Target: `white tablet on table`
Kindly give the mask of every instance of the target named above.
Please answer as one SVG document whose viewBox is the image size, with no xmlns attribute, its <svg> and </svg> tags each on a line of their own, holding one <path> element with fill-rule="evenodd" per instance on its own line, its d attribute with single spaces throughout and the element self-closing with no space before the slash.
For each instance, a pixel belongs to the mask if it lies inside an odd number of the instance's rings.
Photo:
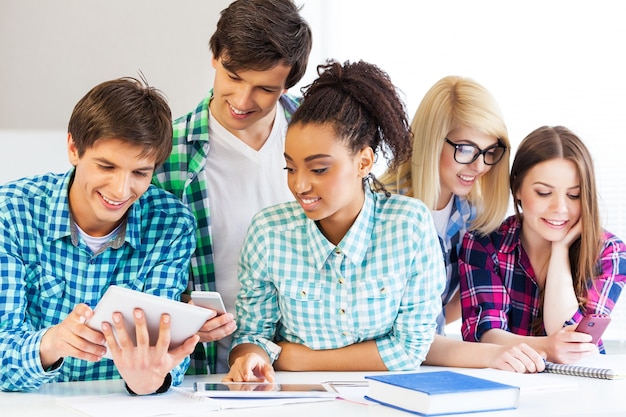
<svg viewBox="0 0 626 417">
<path fill-rule="evenodd" d="M 194 335 L 213 314 L 211 310 L 158 296 L 118 286 L 111 285 L 98 303 L 94 310 L 94 316 L 85 323 L 91 328 L 100 331 L 102 322 L 113 323 L 112 314 L 117 311 L 123 315 L 126 329 L 133 342 L 136 343 L 136 335 L 134 323 L 133 310 L 138 307 L 144 311 L 149 334 L 150 345 L 154 347 L 158 338 L 160 318 L 162 314 L 166 313 L 170 315 L 170 331 L 171 337 L 170 348 L 175 348 L 181 345 L 185 340 Z M 104 357 L 111 358 L 109 350 Z"/>
<path fill-rule="evenodd" d="M 194 392 L 196 396 L 205 396 L 215 398 L 336 398 L 339 394 L 333 387 L 325 383 L 289 383 L 285 384 L 262 382 L 206 382 L 198 381 L 194 383 Z"/>
</svg>

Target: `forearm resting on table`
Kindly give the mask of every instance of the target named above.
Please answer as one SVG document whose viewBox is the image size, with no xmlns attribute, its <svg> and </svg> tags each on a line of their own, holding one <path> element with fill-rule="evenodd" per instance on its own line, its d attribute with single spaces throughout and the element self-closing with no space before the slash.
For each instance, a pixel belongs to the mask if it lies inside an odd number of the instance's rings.
<svg viewBox="0 0 626 417">
<path fill-rule="evenodd" d="M 489 367 L 493 358 L 499 351 L 498 346 L 478 343 L 474 342 L 467 342 L 450 338 L 436 334 L 423 365 L 456 367 L 477 368 L 482 368 Z"/>
<path fill-rule="evenodd" d="M 281 343 L 283 349 L 279 357 L 274 364 L 274 369 L 282 371 L 386 371 L 387 369 L 381 358 L 375 340 L 365 341 L 337 349 L 313 350 L 301 344 L 287 343 Z"/>
<path fill-rule="evenodd" d="M 550 357 L 552 352 L 552 350 L 549 345 L 549 339 L 545 336 L 525 336 L 519 335 L 500 329 L 490 329 L 484 333 L 480 340 L 480 342 L 500 345 L 513 346 L 523 343 L 527 344 L 540 354 Z"/>
<path fill-rule="evenodd" d="M 481 336 L 480 342 L 511 346 L 521 343 L 525 343 L 536 349 L 538 347 L 542 344 L 537 342 L 538 337 L 518 335 L 502 329 L 493 328 L 493 329 L 488 330 Z"/>
</svg>

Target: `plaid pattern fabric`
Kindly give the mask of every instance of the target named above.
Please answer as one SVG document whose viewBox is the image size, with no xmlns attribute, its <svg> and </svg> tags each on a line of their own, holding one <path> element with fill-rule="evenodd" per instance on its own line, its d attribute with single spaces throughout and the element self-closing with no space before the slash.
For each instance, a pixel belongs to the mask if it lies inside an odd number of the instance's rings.
<svg viewBox="0 0 626 417">
<path fill-rule="evenodd" d="M 237 301 L 238 328 L 233 338 L 233 346 L 243 343 L 256 343 L 265 349 L 274 361 L 276 354 L 267 348 L 266 341 L 285 341 L 307 345 L 311 349 L 334 349 L 369 340 L 376 340 L 382 360 L 390 370 L 417 369 L 427 353 L 435 333 L 435 318 L 441 310 L 441 294 L 446 279 L 439 244 L 430 212 L 418 199 L 395 195 L 390 197 L 367 191 L 363 208 L 351 228 L 337 247 L 326 239 L 312 220 L 308 219 L 297 202 L 283 203 L 264 210 L 253 219 L 242 250 L 239 279 L 242 285 Z"/>
<path fill-rule="evenodd" d="M 502 225 L 498 230 L 487 236 L 481 236 L 472 232 L 466 234 L 463 242 L 459 261 L 461 297 L 463 315 L 462 332 L 464 340 L 478 341 L 487 330 L 495 328 L 526 336 L 531 335 L 531 326 L 539 311 L 539 291 L 531 264 L 520 242 L 521 223 L 512 215 Z M 610 314 L 626 282 L 626 245 L 614 235 L 605 231 L 598 266 L 599 275 L 588 281 L 586 310 L 578 311 L 566 324 L 572 324 L 580 321 L 585 314 Z M 599 351 L 604 352 L 603 343 L 599 342 Z"/>
<path fill-rule="evenodd" d="M 94 308 L 109 285 L 117 285 L 177 300 L 186 286 L 189 259 L 195 245 L 194 220 L 188 209 L 172 196 L 152 186 L 129 208 L 124 236 L 112 237 L 121 240 L 118 250 L 110 247 L 94 255 L 82 239 L 72 244 L 72 233 L 76 227 L 70 217 L 68 191 L 73 175 L 73 170 L 63 175 L 50 174 L 16 181 L 0 187 L 0 360 L 2 367 L 0 378 L 0 390 L 32 390 L 49 381 L 69 381 L 120 378 L 112 360 L 104 359 L 95 363 L 67 357 L 58 369 L 48 372 L 42 368 L 39 358 L 40 341 L 46 330 L 62 321 L 78 303 L 85 303 Z M 186 360 L 172 371 L 174 385 L 181 383 L 188 361 Z"/>
<path fill-rule="evenodd" d="M 454 195 L 454 199 L 450 216 L 447 227 L 445 236 L 439 236 L 439 241 L 442 249 L 444 262 L 446 267 L 447 278 L 446 285 L 441 297 L 442 301 L 442 306 L 445 307 L 455 294 L 459 287 L 458 260 L 458 255 L 461 248 L 462 239 L 472 221 L 475 217 L 475 210 L 465 198 Z M 446 321 L 445 316 L 445 310 L 443 309 L 437 319 L 437 333 L 444 334 Z"/>
<path fill-rule="evenodd" d="M 190 264 L 189 290 L 215 291 L 215 279 L 212 244 L 210 205 L 206 181 L 198 174 L 204 169 L 210 148 L 209 131 L 209 104 L 213 96 L 212 89 L 193 111 L 173 122 L 173 150 L 168 160 L 156 170 L 153 179 L 153 184 L 172 193 L 182 200 L 192 210 L 197 222 L 196 236 L 197 245 Z M 217 351 L 214 343 L 198 344 L 192 358 L 187 374 L 206 374 L 208 365 L 211 374 L 215 372 Z M 299 104 L 300 99 L 289 95 L 282 95 L 279 100 L 284 109 L 287 122 Z M 233 221 L 231 218 L 223 221 Z"/>
<path fill-rule="evenodd" d="M 445 335 L 446 320 L 444 307 L 448 304 L 459 288 L 458 261 L 458 255 L 461 247 L 462 239 L 472 221 L 475 219 L 476 212 L 467 199 L 455 195 L 445 236 L 438 236 L 445 266 L 447 278 L 445 288 L 441 295 L 442 309 L 437 319 L 437 334 Z M 400 179 L 399 178 L 398 191 L 401 194 L 405 194 L 409 191 L 411 176 L 406 176 Z"/>
</svg>

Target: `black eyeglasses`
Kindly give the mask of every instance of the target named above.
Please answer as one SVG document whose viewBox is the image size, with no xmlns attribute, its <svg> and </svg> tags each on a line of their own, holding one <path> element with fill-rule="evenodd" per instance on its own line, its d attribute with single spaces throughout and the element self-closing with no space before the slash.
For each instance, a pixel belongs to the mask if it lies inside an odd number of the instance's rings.
<svg viewBox="0 0 626 417">
<path fill-rule="evenodd" d="M 455 148 L 454 157 L 455 161 L 460 164 L 471 164 L 482 154 L 485 165 L 496 165 L 502 158 L 507 149 L 498 139 L 498 143 L 483 150 L 472 144 L 458 144 L 453 142 L 447 138 L 444 138 L 446 142 Z"/>
</svg>

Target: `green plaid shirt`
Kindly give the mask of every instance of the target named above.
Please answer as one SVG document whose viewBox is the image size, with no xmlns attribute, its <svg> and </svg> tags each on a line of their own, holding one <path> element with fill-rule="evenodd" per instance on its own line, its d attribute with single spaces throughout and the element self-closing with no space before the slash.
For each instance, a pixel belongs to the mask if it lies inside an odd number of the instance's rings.
<svg viewBox="0 0 626 417">
<path fill-rule="evenodd" d="M 209 103 L 213 96 L 212 89 L 193 111 L 173 121 L 173 150 L 167 161 L 156 170 L 152 183 L 174 194 L 191 209 L 197 221 L 197 246 L 190 263 L 189 290 L 215 291 L 215 281 L 211 229 L 210 207 L 207 183 L 199 173 L 204 169 L 210 148 L 209 133 Z M 212 373 L 215 371 L 217 353 L 215 344 L 211 343 L 205 345 L 199 344 L 191 359 L 188 374 L 206 374 L 208 365 Z M 279 100 L 284 110 L 288 122 L 299 104 L 300 99 L 289 95 L 282 95 Z"/>
</svg>

